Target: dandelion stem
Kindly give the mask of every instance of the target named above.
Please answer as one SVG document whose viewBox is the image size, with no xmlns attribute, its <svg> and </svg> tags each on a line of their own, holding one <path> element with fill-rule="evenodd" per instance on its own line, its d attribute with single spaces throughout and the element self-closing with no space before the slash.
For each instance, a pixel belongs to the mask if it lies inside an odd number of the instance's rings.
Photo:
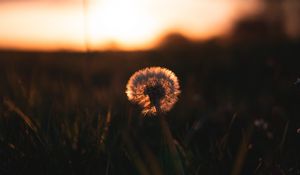
<svg viewBox="0 0 300 175">
<path fill-rule="evenodd" d="M 180 163 L 180 158 L 177 150 L 173 140 L 174 140 L 170 129 L 166 120 L 164 116 L 163 116 L 161 111 L 159 105 L 155 105 L 155 107 L 157 111 L 158 115 L 160 119 L 160 124 L 162 131 L 163 138 L 171 154 L 170 153 L 174 166 L 174 170 L 175 168 L 176 175 L 184 174 L 181 162 Z"/>
</svg>

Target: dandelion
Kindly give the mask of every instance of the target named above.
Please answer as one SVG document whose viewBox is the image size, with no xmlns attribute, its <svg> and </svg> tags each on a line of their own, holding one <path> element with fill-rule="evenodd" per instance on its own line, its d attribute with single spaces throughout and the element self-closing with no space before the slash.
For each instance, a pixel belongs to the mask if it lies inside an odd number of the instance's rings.
<svg viewBox="0 0 300 175">
<path fill-rule="evenodd" d="M 133 74 L 130 78 L 127 84 L 126 89 L 127 87 L 126 93 L 128 98 L 131 102 L 139 104 L 143 109 L 142 113 L 145 115 L 149 114 L 150 115 L 156 115 L 161 112 L 162 113 L 169 111 L 177 101 L 180 93 L 178 79 L 175 74 L 171 71 L 165 68 L 159 67 L 150 67 L 138 71 Z"/>
<path fill-rule="evenodd" d="M 159 67 L 150 67 L 138 71 L 133 74 L 130 78 L 127 84 L 126 88 L 126 93 L 128 98 L 131 102 L 139 104 L 143 109 L 142 113 L 145 115 L 155 115 L 162 116 L 162 114 L 170 110 L 177 101 L 180 93 L 178 79 L 175 74 L 171 71 L 165 68 Z M 174 165 L 176 174 L 184 174 L 182 166 L 176 146 L 172 134 L 165 117 L 159 117 L 163 140 L 164 140 L 163 144 L 165 144 L 168 148 L 171 160 Z"/>
</svg>

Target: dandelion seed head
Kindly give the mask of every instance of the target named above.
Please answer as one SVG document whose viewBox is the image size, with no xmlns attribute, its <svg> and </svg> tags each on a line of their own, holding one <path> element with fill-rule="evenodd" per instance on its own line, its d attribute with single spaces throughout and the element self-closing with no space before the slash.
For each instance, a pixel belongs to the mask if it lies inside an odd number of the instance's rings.
<svg viewBox="0 0 300 175">
<path fill-rule="evenodd" d="M 126 89 L 126 93 L 128 98 L 131 102 L 139 104 L 143 109 L 142 113 L 145 115 L 157 115 L 159 107 L 160 112 L 166 112 L 170 110 L 177 101 L 180 93 L 180 87 L 178 81 L 178 79 L 175 74 L 171 71 L 165 68 L 159 67 L 150 67 L 138 71 L 133 74 L 130 78 L 127 84 Z"/>
</svg>

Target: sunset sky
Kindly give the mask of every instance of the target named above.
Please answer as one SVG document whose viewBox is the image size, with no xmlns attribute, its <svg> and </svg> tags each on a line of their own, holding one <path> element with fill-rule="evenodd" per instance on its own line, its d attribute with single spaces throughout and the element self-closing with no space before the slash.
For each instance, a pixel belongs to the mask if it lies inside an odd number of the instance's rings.
<svg viewBox="0 0 300 175">
<path fill-rule="evenodd" d="M 243 15 L 251 13 L 257 8 L 257 0 L 247 0 L 243 1 L 237 0 L 86 0 L 86 8 L 84 8 L 84 0 L 0 0 L 0 48 L 32 49 L 45 50 L 67 49 L 86 50 L 86 40 L 90 49 L 98 49 L 102 50 L 107 49 L 113 46 L 124 50 L 145 49 L 152 47 L 158 40 L 162 36 L 168 32 L 180 32 L 188 37 L 195 39 L 205 39 L 225 33 L 229 30 L 234 21 Z"/>
</svg>

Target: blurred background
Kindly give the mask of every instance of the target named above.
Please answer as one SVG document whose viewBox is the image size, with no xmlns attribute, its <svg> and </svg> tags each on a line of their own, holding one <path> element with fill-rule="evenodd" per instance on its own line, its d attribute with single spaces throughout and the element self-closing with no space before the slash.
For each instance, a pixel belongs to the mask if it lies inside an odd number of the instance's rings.
<svg viewBox="0 0 300 175">
<path fill-rule="evenodd" d="M 254 35 L 268 33 L 267 37 L 283 37 L 292 39 L 299 38 L 299 2 L 295 0 L 248 0 L 244 1 L 238 0 L 218 0 L 212 1 L 202 0 L 196 1 L 190 0 L 186 1 L 174 0 L 153 1 L 147 0 L 126 0 L 124 1 L 116 0 L 27 0 L 23 1 L 17 0 L 0 0 L 0 25 L 1 29 L 0 34 L 0 44 L 1 48 L 11 49 L 34 50 L 43 50 L 50 51 L 63 49 L 66 50 L 85 51 L 87 46 L 93 50 L 120 49 L 124 50 L 149 49 L 154 47 L 161 42 L 164 36 L 170 33 L 179 33 L 192 40 L 207 40 L 216 37 L 224 37 L 229 35 L 236 38 L 247 35 L 249 39 Z"/>
<path fill-rule="evenodd" d="M 153 118 L 142 118 L 138 107 L 129 103 L 124 92 L 128 79 L 135 71 L 148 66 L 161 66 L 171 69 L 179 78 L 182 92 L 178 102 L 166 117 L 181 156 L 180 158 L 185 174 L 300 174 L 300 110 L 300 86 L 296 81 L 300 74 L 300 1 L 295 0 L 47 0 L 0 0 L 0 173 L 5 174 L 20 174 L 24 172 L 50 174 L 131 174 L 147 174 L 141 165 L 152 165 L 153 174 L 175 174 L 161 155 L 157 127 Z"/>
</svg>

